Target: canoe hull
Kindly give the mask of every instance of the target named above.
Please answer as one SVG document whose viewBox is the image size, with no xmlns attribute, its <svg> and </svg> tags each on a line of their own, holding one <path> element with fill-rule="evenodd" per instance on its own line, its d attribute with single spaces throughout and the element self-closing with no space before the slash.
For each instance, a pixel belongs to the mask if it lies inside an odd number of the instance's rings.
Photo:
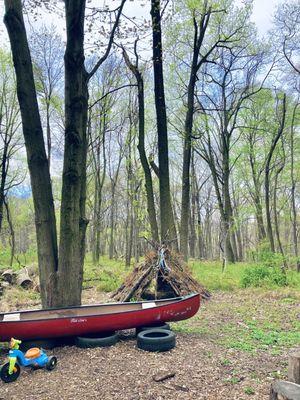
<svg viewBox="0 0 300 400">
<path fill-rule="evenodd" d="M 12 336 L 22 340 L 76 336 L 94 333 L 127 329 L 163 322 L 169 322 L 187 319 L 196 314 L 200 305 L 200 294 L 195 294 L 178 300 L 166 305 L 160 305 L 158 301 L 156 307 L 138 310 L 101 315 L 92 315 L 76 317 L 67 317 L 50 319 L 23 321 L 0 322 L 0 341 L 8 341 Z"/>
</svg>

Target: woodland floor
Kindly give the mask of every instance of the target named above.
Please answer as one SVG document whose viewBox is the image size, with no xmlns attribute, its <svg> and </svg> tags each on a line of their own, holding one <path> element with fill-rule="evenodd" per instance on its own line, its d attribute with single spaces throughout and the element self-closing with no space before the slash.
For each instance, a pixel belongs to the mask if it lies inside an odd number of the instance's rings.
<svg viewBox="0 0 300 400">
<path fill-rule="evenodd" d="M 50 399 L 69 400 L 73 399 L 130 400 L 152 400 L 169 399 L 244 400 L 248 399 L 259 400 L 268 399 L 270 385 L 273 379 L 278 377 L 285 379 L 288 353 L 300 344 L 299 329 L 299 312 L 300 294 L 294 291 L 276 292 L 257 292 L 242 290 L 234 293 L 222 292 L 215 292 L 211 300 L 202 305 L 198 314 L 190 320 L 172 325 L 177 334 L 177 344 L 175 349 L 166 353 L 150 353 L 137 349 L 135 339 L 127 332 L 119 343 L 109 348 L 83 349 L 72 347 L 60 347 L 47 352 L 58 356 L 58 365 L 54 371 L 23 369 L 20 377 L 16 382 L 9 384 L 0 383 L 0 400 L 46 400 Z M 103 301 L 107 296 L 92 290 L 84 290 L 85 302 Z M 176 373 L 174 378 L 158 383 L 153 380 L 153 375 L 163 371 L 172 371 Z M 5 360 L 5 351 L 0 352 L 0 363 Z"/>
</svg>

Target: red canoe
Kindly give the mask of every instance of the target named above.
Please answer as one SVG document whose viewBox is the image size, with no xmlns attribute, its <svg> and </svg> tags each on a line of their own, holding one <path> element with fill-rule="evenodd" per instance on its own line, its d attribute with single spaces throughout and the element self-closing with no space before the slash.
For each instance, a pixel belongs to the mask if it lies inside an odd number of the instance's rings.
<svg viewBox="0 0 300 400">
<path fill-rule="evenodd" d="M 0 342 L 10 340 L 11 336 L 22 340 L 27 339 L 49 338 L 69 336 L 78 336 L 93 333 L 118 330 L 127 329 L 163 322 L 177 321 L 187 319 L 196 314 L 200 305 L 200 294 L 192 294 L 187 296 L 169 299 L 139 302 L 112 303 L 53 309 L 20 311 L 0 314 Z"/>
</svg>

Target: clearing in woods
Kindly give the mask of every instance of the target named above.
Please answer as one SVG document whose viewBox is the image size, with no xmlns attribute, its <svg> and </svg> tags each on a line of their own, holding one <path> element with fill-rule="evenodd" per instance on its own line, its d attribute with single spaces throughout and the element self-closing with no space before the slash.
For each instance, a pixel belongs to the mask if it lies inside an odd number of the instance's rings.
<svg viewBox="0 0 300 400">
<path fill-rule="evenodd" d="M 63 347 L 50 350 L 49 354 L 55 353 L 59 361 L 58 368 L 50 373 L 44 370 L 33 371 L 29 369 L 24 369 L 18 381 L 12 384 L 1 384 L 0 398 L 10 400 L 19 398 L 31 400 L 52 399 L 55 392 L 57 398 L 64 400 L 79 399 L 99 399 L 108 400 L 121 398 L 125 400 L 192 399 L 215 400 L 234 399 L 241 400 L 252 399 L 258 400 L 267 399 L 271 383 L 274 378 L 286 379 L 288 353 L 300 344 L 300 327 L 299 314 L 300 294 L 297 287 L 276 288 L 242 289 L 237 288 L 237 265 L 225 273 L 222 285 L 217 288 L 215 278 L 208 288 L 212 290 L 212 299 L 203 303 L 196 317 L 172 325 L 173 330 L 177 333 L 177 347 L 168 353 L 150 353 L 137 349 L 135 340 L 129 332 L 123 333 L 123 339 L 116 345 L 110 348 L 84 349 L 73 347 Z M 91 279 L 97 271 L 88 266 L 86 273 L 87 282 L 83 301 L 87 303 L 102 302 L 108 300 L 108 294 L 91 285 Z M 13 289 L 4 296 L 10 303 L 10 308 L 23 308 L 29 305 L 23 291 L 18 294 Z M 214 265 L 205 264 L 202 268 L 202 274 L 198 265 L 192 265 L 196 276 L 207 282 L 213 276 L 219 275 Z M 163 371 L 176 373 L 174 377 L 163 382 L 154 382 L 153 376 Z M 122 271 L 120 264 L 111 265 L 105 260 L 107 271 Z M 113 279 L 112 273 L 106 273 L 114 283 L 106 283 L 106 289 L 118 284 L 120 278 Z M 32 303 L 36 302 L 35 294 L 29 293 Z M 5 350 L 1 350 L 1 364 L 5 358 Z M 96 282 L 102 290 L 103 279 Z"/>
</svg>

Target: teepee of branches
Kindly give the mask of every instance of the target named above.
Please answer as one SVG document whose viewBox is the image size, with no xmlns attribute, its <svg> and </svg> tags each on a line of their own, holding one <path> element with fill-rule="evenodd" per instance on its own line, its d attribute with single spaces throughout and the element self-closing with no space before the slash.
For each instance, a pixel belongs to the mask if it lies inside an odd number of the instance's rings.
<svg viewBox="0 0 300 400">
<path fill-rule="evenodd" d="M 135 300 L 152 299 L 183 296 L 195 292 L 200 293 L 202 298 L 207 299 L 210 297 L 210 293 L 198 282 L 192 276 L 190 269 L 179 254 L 172 250 L 169 250 L 166 246 L 162 246 L 156 251 L 152 251 L 146 254 L 145 259 L 142 263 L 138 264 L 124 282 L 111 296 L 114 300 L 126 302 L 134 298 Z"/>
</svg>

